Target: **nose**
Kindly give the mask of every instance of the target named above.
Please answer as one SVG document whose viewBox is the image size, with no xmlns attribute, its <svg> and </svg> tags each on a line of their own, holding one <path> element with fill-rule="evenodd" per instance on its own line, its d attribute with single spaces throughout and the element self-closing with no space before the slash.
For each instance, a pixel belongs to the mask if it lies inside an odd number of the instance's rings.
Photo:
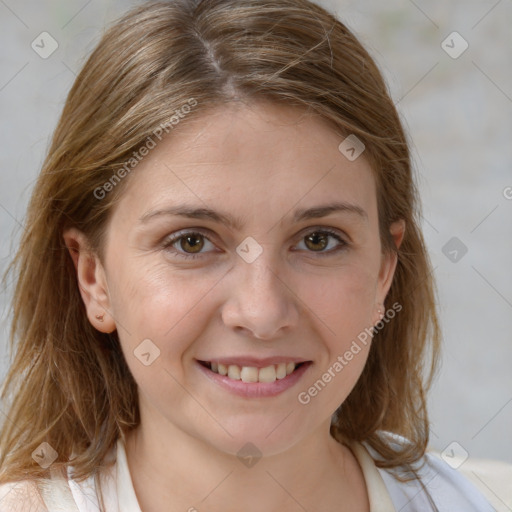
<svg viewBox="0 0 512 512">
<path fill-rule="evenodd" d="M 270 340 L 284 335 L 297 326 L 300 317 L 298 297 L 294 293 L 283 272 L 276 268 L 275 261 L 272 267 L 265 251 L 254 261 L 250 264 L 242 260 L 239 261 L 227 284 L 229 297 L 222 307 L 222 318 L 225 325 L 232 329 L 250 334 L 252 337 L 263 340 Z"/>
</svg>

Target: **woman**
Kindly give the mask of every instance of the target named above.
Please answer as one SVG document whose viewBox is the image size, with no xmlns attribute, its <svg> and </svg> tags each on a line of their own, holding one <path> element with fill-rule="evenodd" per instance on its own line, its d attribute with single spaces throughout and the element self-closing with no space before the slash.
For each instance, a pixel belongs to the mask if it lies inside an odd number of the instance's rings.
<svg viewBox="0 0 512 512">
<path fill-rule="evenodd" d="M 375 63 L 350 31 L 326 11 L 304 0 L 208 0 L 147 3 L 128 13 L 107 32 L 73 84 L 29 207 L 26 230 L 12 269 L 17 275 L 12 336 L 16 353 L 2 392 L 13 401 L 0 436 L 0 506 L 7 510 L 150 511 L 207 510 L 332 510 L 340 511 L 493 510 L 479 491 L 440 460 L 426 453 L 429 427 L 425 397 L 438 358 L 439 336 L 430 263 L 418 224 L 418 208 L 407 143 L 398 115 Z"/>
</svg>

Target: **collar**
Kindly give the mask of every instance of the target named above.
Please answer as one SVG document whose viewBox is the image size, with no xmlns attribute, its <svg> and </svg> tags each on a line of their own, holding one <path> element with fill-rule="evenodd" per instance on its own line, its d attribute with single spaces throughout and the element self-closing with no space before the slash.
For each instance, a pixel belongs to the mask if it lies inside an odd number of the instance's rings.
<svg viewBox="0 0 512 512">
<path fill-rule="evenodd" d="M 370 505 L 370 512 L 396 512 L 394 505 L 385 483 L 373 459 L 365 446 L 358 442 L 350 442 L 348 446 L 358 461 L 364 476 L 366 484 Z"/>
</svg>

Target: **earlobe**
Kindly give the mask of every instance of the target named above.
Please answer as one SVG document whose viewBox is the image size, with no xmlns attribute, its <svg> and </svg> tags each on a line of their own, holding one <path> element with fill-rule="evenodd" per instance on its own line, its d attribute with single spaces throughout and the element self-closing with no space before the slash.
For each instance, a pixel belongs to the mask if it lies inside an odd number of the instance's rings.
<svg viewBox="0 0 512 512">
<path fill-rule="evenodd" d="M 85 235 L 75 228 L 67 229 L 63 234 L 63 238 L 73 262 L 75 268 L 78 285 L 82 299 L 85 305 L 89 322 L 98 330 L 105 333 L 113 332 L 116 328 L 115 322 L 110 312 L 110 302 L 105 273 L 103 266 L 97 255 L 90 249 L 90 245 Z"/>
</svg>

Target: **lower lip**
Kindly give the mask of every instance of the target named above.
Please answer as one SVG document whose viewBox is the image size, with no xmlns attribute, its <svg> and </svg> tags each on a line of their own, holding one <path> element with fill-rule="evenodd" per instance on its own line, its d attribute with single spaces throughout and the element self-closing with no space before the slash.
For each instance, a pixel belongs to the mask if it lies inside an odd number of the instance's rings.
<svg viewBox="0 0 512 512">
<path fill-rule="evenodd" d="M 294 386 L 302 377 L 311 365 L 311 362 L 306 362 L 289 375 L 282 379 L 278 379 L 271 383 L 246 383 L 240 380 L 235 380 L 212 371 L 198 362 L 196 363 L 200 370 L 206 377 L 220 386 L 236 395 L 248 398 L 272 397 L 280 394 Z"/>
</svg>

